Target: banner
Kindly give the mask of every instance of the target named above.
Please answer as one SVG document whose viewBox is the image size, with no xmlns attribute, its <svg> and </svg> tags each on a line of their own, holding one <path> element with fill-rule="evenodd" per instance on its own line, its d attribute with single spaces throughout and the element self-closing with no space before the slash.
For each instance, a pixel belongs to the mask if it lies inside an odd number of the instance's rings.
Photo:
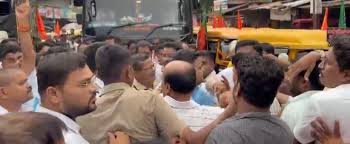
<svg viewBox="0 0 350 144">
<path fill-rule="evenodd" d="M 62 18 L 62 9 L 58 8 L 54 8 L 54 17 L 55 19 L 59 19 Z"/>
<path fill-rule="evenodd" d="M 45 17 L 50 18 L 54 18 L 54 12 L 52 7 L 46 7 L 46 12 Z"/>
<path fill-rule="evenodd" d="M 39 6 L 38 9 L 40 15 L 45 17 L 48 18 L 60 19 L 63 18 L 73 18 L 75 17 L 75 13 L 73 13 L 73 11 L 67 7 L 60 8 L 45 6 Z"/>
<path fill-rule="evenodd" d="M 223 10 L 229 9 L 228 8 L 228 0 L 214 0 L 213 4 L 214 2 L 214 11 L 219 12 Z"/>
</svg>

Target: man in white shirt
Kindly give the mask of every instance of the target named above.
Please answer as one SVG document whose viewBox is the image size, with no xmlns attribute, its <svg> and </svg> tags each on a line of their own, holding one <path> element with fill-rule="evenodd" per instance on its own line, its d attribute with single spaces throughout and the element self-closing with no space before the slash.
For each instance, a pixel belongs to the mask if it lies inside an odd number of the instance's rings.
<svg viewBox="0 0 350 144">
<path fill-rule="evenodd" d="M 85 57 L 81 54 L 70 52 L 65 52 L 61 53 L 53 54 L 45 56 L 40 62 L 38 66 L 38 80 L 39 90 L 41 97 L 42 107 L 39 108 L 39 112 L 47 113 L 56 117 L 63 121 L 69 129 L 64 132 L 65 144 L 85 144 L 89 143 L 80 135 L 80 126 L 75 121 L 76 117 L 92 112 L 96 109 L 95 98 L 97 90 L 92 80 L 94 76 L 86 63 Z"/>
<path fill-rule="evenodd" d="M 181 49 L 181 46 L 175 42 L 167 42 L 165 43 L 160 45 L 155 51 L 156 61 L 154 61 L 155 65 L 155 85 L 158 86 L 162 81 L 163 69 L 164 65 L 170 61 L 176 53 L 177 51 Z"/>
<path fill-rule="evenodd" d="M 303 115 L 304 111 L 307 111 L 306 107 L 305 107 L 310 97 L 314 94 L 323 90 L 324 88 L 319 79 L 319 76 L 320 72 L 318 67 L 315 67 L 311 73 L 307 81 L 304 77 L 306 71 L 301 72 L 301 73 L 289 81 L 291 87 L 290 90 L 295 97 L 290 100 L 289 101 L 285 107 L 281 115 L 281 119 L 285 121 L 291 129 L 293 131 L 294 128 L 298 120 L 301 119 L 302 115 Z M 320 63 L 319 61 L 318 64 Z"/>
<path fill-rule="evenodd" d="M 296 125 L 294 132 L 295 137 L 299 142 L 304 143 L 309 143 L 315 140 L 311 135 L 312 128 L 310 123 L 318 117 L 320 117 L 324 120 L 328 127 L 332 128 L 336 120 L 340 121 L 341 130 L 340 128 L 341 133 L 344 143 L 350 143 L 350 122 L 350 116 L 348 111 L 350 107 L 350 90 L 349 92 L 350 86 L 350 36 L 338 36 L 333 39 L 331 43 L 332 47 L 322 59 L 322 61 L 319 67 L 321 70 L 320 79 L 322 83 L 326 87 L 332 88 L 325 91 L 320 92 L 312 96 L 306 106 L 307 111 L 303 115 Z"/>
<path fill-rule="evenodd" d="M 203 71 L 204 83 L 202 83 L 204 87 L 207 91 L 213 95 L 214 95 L 214 91 L 213 86 L 214 84 L 220 81 L 220 79 L 216 76 L 215 67 L 215 54 L 213 54 L 209 51 L 200 51 L 198 52 L 197 53 L 197 58 L 196 60 L 198 63 L 199 61 L 202 66 L 203 64 Z"/>
<path fill-rule="evenodd" d="M 163 90 L 165 96 L 164 99 L 177 114 L 179 118 L 185 121 L 186 123 L 192 130 L 197 131 L 202 128 L 209 124 L 217 118 L 223 111 L 223 109 L 217 107 L 201 106 L 192 100 L 191 101 L 192 93 L 196 86 L 196 72 L 194 68 L 191 64 L 184 61 L 173 61 L 166 65 L 164 69 Z"/>
<path fill-rule="evenodd" d="M 1 69 L 0 72 L 0 115 L 4 115 L 10 112 L 31 111 L 30 110 L 23 107 L 22 106 L 24 103 L 32 98 L 31 87 L 27 82 L 27 77 L 25 73 L 22 70 L 18 69 Z"/>
<path fill-rule="evenodd" d="M 236 54 L 241 53 L 255 53 L 261 55 L 262 55 L 262 49 L 257 49 L 255 46 L 259 44 L 257 41 L 253 40 L 243 40 L 238 42 L 235 48 L 235 52 Z M 230 88 L 233 89 L 234 85 L 233 78 L 234 73 L 233 72 L 232 66 L 230 66 L 218 73 L 218 77 L 220 78 L 224 77 L 228 80 Z"/>
<path fill-rule="evenodd" d="M 37 86 L 35 74 L 35 68 L 36 54 L 34 50 L 34 47 L 31 35 L 30 17 L 31 13 L 31 9 L 29 0 L 24 0 L 16 3 L 16 10 L 17 28 L 19 44 L 15 41 L 5 43 L 1 46 L 2 52 L 0 56 L 1 65 L 3 69 L 19 68 L 25 73 L 28 78 L 29 83 L 32 87 L 32 91 L 33 99 L 29 101 L 24 104 L 25 106 L 34 110 L 39 103 L 37 104 L 39 96 L 37 90 Z"/>
</svg>

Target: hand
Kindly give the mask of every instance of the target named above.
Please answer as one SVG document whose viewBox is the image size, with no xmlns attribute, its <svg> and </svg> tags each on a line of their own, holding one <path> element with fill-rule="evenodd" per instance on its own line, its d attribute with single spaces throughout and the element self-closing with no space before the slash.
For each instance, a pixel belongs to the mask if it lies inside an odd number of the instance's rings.
<svg viewBox="0 0 350 144">
<path fill-rule="evenodd" d="M 29 16 L 31 12 L 31 8 L 30 5 L 29 0 L 15 0 L 16 8 L 16 14 L 17 20 L 21 21 L 22 20 L 29 20 Z"/>
<path fill-rule="evenodd" d="M 299 74 L 304 71 L 306 71 L 305 76 L 304 74 L 304 79 L 307 81 L 311 73 L 316 65 L 317 61 L 321 59 L 321 54 L 317 52 L 310 52 L 310 53 L 306 55 L 299 60 L 297 62 L 290 66 L 287 75 L 287 79 L 289 80 L 293 79 Z"/>
<path fill-rule="evenodd" d="M 230 90 L 232 96 L 228 97 L 229 104 L 228 105 L 225 109 L 224 113 L 226 117 L 227 118 L 228 118 L 236 114 L 237 110 L 237 97 L 239 94 L 240 88 L 240 84 L 236 83 L 234 88 L 231 92 Z"/>
<path fill-rule="evenodd" d="M 108 133 L 109 140 L 109 144 L 129 144 L 130 142 L 129 136 L 124 133 L 120 132 L 116 132 L 114 133 Z"/>
<path fill-rule="evenodd" d="M 315 139 L 323 144 L 343 144 L 342 138 L 341 137 L 340 130 L 339 121 L 336 121 L 334 125 L 334 129 L 333 134 L 331 131 L 325 123 L 321 118 L 318 118 L 312 122 L 311 125 L 313 128 L 313 132 L 312 130 L 311 134 Z"/>
</svg>

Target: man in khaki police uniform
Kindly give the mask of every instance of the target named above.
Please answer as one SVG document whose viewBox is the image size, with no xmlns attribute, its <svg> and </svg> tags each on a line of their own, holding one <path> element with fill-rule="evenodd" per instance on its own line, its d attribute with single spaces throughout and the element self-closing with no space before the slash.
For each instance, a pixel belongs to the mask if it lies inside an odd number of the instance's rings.
<svg viewBox="0 0 350 144">
<path fill-rule="evenodd" d="M 175 112 L 173 112 L 169 105 L 160 96 L 144 90 L 137 90 L 131 87 L 134 79 L 134 76 L 132 68 L 130 64 L 130 55 L 127 50 L 118 46 L 111 45 L 100 48 L 96 55 L 96 60 L 98 75 L 98 77 L 102 79 L 106 85 L 103 89 L 100 99 L 97 100 L 97 109 L 93 112 L 78 119 L 78 123 L 80 124 L 83 136 L 92 144 L 107 144 L 107 133 L 113 131 L 120 131 L 124 132 L 131 137 L 133 143 L 136 142 L 147 142 L 160 139 L 165 139 L 166 142 L 169 139 L 177 136 L 189 143 L 203 143 L 211 130 L 225 119 L 231 116 L 235 113 L 235 106 L 231 105 L 216 120 L 207 126 L 196 132 L 194 132 L 184 124 L 184 122 L 178 119 Z"/>
</svg>

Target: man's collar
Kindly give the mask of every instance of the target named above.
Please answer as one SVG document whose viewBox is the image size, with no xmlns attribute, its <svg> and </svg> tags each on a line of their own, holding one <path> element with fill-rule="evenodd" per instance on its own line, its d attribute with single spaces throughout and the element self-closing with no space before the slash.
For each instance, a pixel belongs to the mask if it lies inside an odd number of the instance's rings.
<svg viewBox="0 0 350 144">
<path fill-rule="evenodd" d="M 27 107 L 29 106 L 22 105 L 19 111 L 20 112 L 26 112 L 33 111 L 32 107 Z M 0 105 L 0 115 L 3 115 L 9 113 L 9 111 L 7 109 Z"/>
<path fill-rule="evenodd" d="M 133 86 L 135 89 L 140 90 L 147 90 L 147 87 L 142 84 L 135 79 L 134 78 Z"/>
<path fill-rule="evenodd" d="M 343 89 L 346 88 L 344 89 L 349 88 L 350 88 L 350 84 L 342 84 L 336 87 L 334 88 L 340 89 L 338 88 Z"/>
<path fill-rule="evenodd" d="M 270 112 L 248 112 L 244 113 L 238 113 L 231 117 L 234 119 L 238 119 L 251 118 L 259 118 L 266 117 L 270 117 L 272 116 Z"/>
<path fill-rule="evenodd" d="M 313 91 L 308 91 L 301 94 L 293 98 L 289 103 L 295 102 L 309 97 L 318 92 L 322 92 L 321 91 L 311 90 Z"/>
<path fill-rule="evenodd" d="M 61 120 L 68 128 L 76 133 L 81 133 L 79 132 L 80 130 L 80 126 L 74 121 L 70 118 L 62 114 L 49 109 L 43 107 L 39 107 L 38 113 L 39 112 L 46 113 L 50 115 L 54 116 Z"/>
<path fill-rule="evenodd" d="M 176 100 L 169 96 L 165 96 L 164 99 L 172 108 L 181 109 L 191 109 L 195 108 L 199 106 L 200 105 L 191 100 L 189 101 L 181 102 Z"/>
<path fill-rule="evenodd" d="M 101 97 L 104 95 L 113 91 L 126 89 L 131 87 L 130 86 L 130 85 L 126 83 L 112 83 L 110 84 L 109 84 L 105 86 L 104 87 L 101 94 Z"/>
<path fill-rule="evenodd" d="M 8 110 L 3 107 L 0 105 L 0 115 L 4 115 L 8 113 Z"/>
</svg>

